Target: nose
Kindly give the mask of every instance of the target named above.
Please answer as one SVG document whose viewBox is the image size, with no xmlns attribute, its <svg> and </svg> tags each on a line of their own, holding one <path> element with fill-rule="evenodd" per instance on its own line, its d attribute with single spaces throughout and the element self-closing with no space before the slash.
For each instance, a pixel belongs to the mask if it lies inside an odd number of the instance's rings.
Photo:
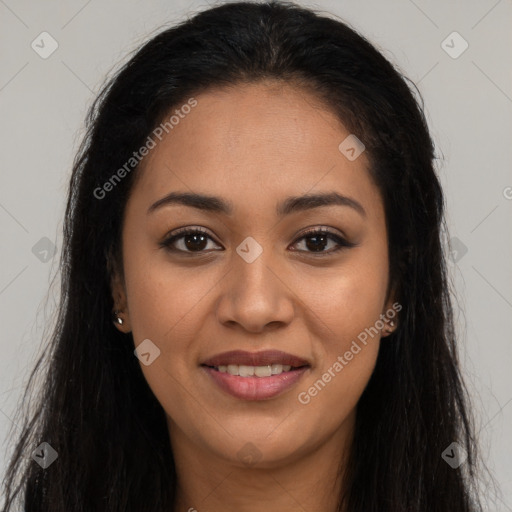
<svg viewBox="0 0 512 512">
<path fill-rule="evenodd" d="M 249 332 L 259 333 L 288 325 L 292 320 L 295 314 L 294 301 L 296 297 L 290 285 L 289 273 L 285 272 L 284 268 L 276 263 L 276 259 L 272 257 L 270 250 L 265 249 L 253 262 L 246 261 L 237 253 L 233 251 L 233 259 L 231 269 L 219 285 L 221 295 L 217 305 L 217 319 L 224 325 L 232 328 L 238 326 Z"/>
</svg>

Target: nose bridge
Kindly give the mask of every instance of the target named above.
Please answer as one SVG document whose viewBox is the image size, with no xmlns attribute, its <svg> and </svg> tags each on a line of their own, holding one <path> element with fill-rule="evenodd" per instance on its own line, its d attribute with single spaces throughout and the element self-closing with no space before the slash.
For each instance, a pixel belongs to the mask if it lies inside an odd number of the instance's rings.
<svg viewBox="0 0 512 512">
<path fill-rule="evenodd" d="M 260 300 L 263 296 L 269 301 L 276 291 L 272 283 L 275 278 L 274 274 L 269 269 L 272 265 L 274 260 L 270 243 L 269 237 L 260 237 L 260 243 L 255 238 L 248 236 L 239 245 L 233 255 L 233 264 L 234 280 L 235 284 L 233 292 L 240 298 L 251 296 L 255 299 Z"/>
</svg>

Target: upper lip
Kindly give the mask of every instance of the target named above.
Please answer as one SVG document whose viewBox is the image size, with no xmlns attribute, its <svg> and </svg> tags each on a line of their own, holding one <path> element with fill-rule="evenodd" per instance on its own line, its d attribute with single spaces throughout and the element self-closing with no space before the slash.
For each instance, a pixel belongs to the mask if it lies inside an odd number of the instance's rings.
<svg viewBox="0 0 512 512">
<path fill-rule="evenodd" d="M 239 350 L 235 350 L 218 354 L 202 362 L 202 364 L 207 366 L 236 365 L 259 366 L 265 366 L 275 364 L 289 365 L 293 367 L 309 366 L 308 361 L 291 354 L 276 350 L 268 350 L 257 352 L 250 352 Z"/>
</svg>

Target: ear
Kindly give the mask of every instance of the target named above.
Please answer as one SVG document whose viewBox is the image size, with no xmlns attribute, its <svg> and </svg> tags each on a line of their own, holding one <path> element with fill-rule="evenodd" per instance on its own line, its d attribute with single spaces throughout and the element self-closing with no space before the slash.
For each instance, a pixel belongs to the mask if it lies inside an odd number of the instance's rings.
<svg viewBox="0 0 512 512">
<path fill-rule="evenodd" d="M 131 332 L 131 325 L 123 273 L 121 267 L 120 263 L 110 248 L 106 255 L 107 263 L 107 270 L 110 276 L 110 285 L 113 302 L 112 316 L 115 327 L 121 332 L 126 334 Z M 121 319 L 123 323 L 116 322 L 116 318 Z"/>
<path fill-rule="evenodd" d="M 383 311 L 381 317 L 385 325 L 382 331 L 381 337 L 386 337 L 388 336 L 397 330 L 399 322 L 399 312 L 402 308 L 402 306 L 396 299 L 396 287 L 397 286 L 393 285 L 390 292 L 388 293 L 388 297 Z"/>
</svg>

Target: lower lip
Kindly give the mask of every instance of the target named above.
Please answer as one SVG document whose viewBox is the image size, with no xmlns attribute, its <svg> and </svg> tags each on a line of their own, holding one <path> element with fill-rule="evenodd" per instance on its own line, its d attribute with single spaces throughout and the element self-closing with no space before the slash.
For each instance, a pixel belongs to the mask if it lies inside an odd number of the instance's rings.
<svg viewBox="0 0 512 512">
<path fill-rule="evenodd" d="M 208 366 L 201 367 L 206 371 L 217 385 L 223 390 L 234 397 L 245 400 L 264 400 L 276 397 L 288 390 L 296 384 L 308 369 L 309 367 L 304 367 L 268 377 L 242 377 L 220 372 Z"/>
</svg>

